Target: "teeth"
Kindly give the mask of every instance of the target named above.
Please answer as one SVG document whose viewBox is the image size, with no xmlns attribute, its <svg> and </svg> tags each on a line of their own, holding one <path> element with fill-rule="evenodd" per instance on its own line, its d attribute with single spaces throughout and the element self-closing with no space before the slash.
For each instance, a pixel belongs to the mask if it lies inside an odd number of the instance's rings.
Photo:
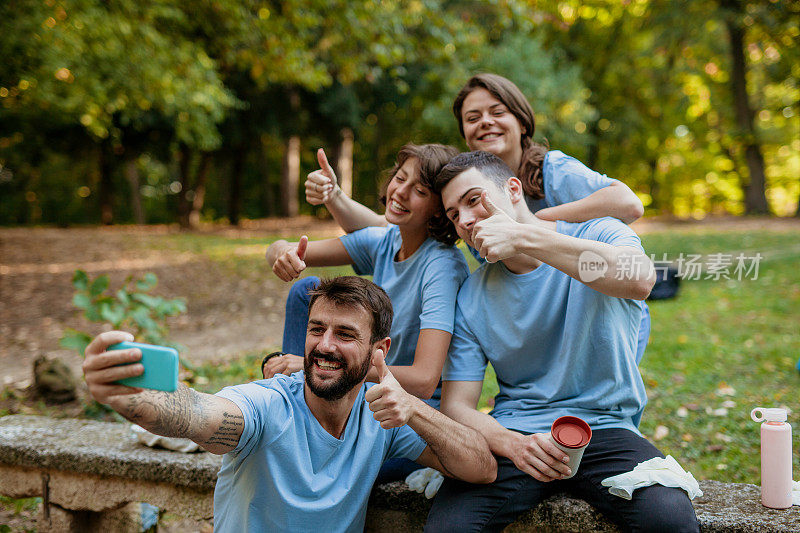
<svg viewBox="0 0 800 533">
<path fill-rule="evenodd" d="M 393 199 L 392 203 L 392 207 L 397 210 L 405 212 L 408 212 L 408 210 L 403 207 L 395 201 Z"/>
<path fill-rule="evenodd" d="M 317 363 L 319 367 L 328 370 L 335 370 L 339 368 L 341 367 L 338 363 L 334 363 L 326 361 L 319 359 L 317 359 Z"/>
<path fill-rule="evenodd" d="M 480 140 L 491 140 L 497 138 L 501 136 L 501 134 L 495 133 L 491 134 L 487 134 L 483 136 L 480 137 Z"/>
</svg>

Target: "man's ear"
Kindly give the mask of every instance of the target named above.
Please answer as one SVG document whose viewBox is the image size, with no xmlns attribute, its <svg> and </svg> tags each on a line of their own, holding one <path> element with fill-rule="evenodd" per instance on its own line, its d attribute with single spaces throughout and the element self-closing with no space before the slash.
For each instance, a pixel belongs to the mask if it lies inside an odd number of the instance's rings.
<svg viewBox="0 0 800 533">
<path fill-rule="evenodd" d="M 373 344 L 371 355 L 373 357 L 375 353 L 378 349 L 383 350 L 384 356 L 388 355 L 391 343 L 390 337 L 386 337 Z"/>
<path fill-rule="evenodd" d="M 520 201 L 524 201 L 524 192 L 521 181 L 516 177 L 512 176 L 507 179 L 505 189 L 507 193 L 512 204 L 516 204 Z"/>
</svg>

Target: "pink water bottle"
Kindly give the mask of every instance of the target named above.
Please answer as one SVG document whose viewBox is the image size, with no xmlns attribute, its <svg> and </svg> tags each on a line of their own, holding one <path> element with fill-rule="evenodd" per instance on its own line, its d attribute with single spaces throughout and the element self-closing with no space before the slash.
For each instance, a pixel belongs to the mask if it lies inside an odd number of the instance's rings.
<svg viewBox="0 0 800 533">
<path fill-rule="evenodd" d="M 757 407 L 751 411 L 751 419 L 756 422 L 762 422 L 761 427 L 761 484 L 762 504 L 767 507 L 779 509 L 792 507 L 792 451 L 791 426 L 787 422 L 787 410 L 778 408 L 765 408 Z"/>
</svg>

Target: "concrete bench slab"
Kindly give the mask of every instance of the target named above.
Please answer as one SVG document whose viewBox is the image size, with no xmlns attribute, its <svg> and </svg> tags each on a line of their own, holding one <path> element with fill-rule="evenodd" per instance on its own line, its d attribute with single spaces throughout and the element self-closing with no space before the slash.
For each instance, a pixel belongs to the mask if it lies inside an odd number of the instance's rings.
<svg viewBox="0 0 800 533">
<path fill-rule="evenodd" d="M 13 498 L 40 496 L 46 500 L 48 509 L 66 525 L 52 528 L 63 530 L 101 531 L 119 517 L 114 515 L 133 502 L 147 502 L 179 515 L 196 519 L 207 519 L 213 517 L 213 490 L 222 457 L 206 453 L 185 454 L 142 446 L 133 437 L 125 424 L 19 415 L 0 417 L 0 493 Z M 693 501 L 702 531 L 720 533 L 759 532 L 800 532 L 800 508 L 777 510 L 764 508 L 760 503 L 760 488 L 756 485 L 700 481 L 704 496 Z M 516 532 L 531 531 L 569 532 L 597 531 L 606 532 L 617 531 L 616 527 L 584 501 L 560 495 L 549 499 L 521 517 L 507 530 Z M 370 498 L 366 531 L 421 531 L 431 503 L 422 495 L 409 491 L 404 483 L 398 481 L 375 488 Z"/>
</svg>

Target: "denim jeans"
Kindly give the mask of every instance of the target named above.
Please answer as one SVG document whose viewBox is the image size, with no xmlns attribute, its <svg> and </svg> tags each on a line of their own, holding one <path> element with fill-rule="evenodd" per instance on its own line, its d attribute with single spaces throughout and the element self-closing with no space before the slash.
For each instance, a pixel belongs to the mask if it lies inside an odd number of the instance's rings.
<svg viewBox="0 0 800 533">
<path fill-rule="evenodd" d="M 321 279 L 313 275 L 297 280 L 293 283 L 287 296 L 284 327 L 282 350 L 285 353 L 301 356 L 305 355 L 305 340 L 307 328 L 310 298 L 308 291 L 316 287 Z"/>
</svg>

